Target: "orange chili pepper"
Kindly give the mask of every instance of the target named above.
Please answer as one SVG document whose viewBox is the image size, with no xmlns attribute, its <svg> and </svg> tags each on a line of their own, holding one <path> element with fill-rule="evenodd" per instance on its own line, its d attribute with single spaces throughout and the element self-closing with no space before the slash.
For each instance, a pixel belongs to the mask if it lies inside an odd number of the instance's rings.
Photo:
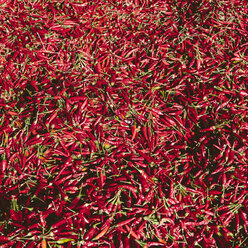
<svg viewBox="0 0 248 248">
<path fill-rule="evenodd" d="M 41 248 L 47 248 L 47 244 L 45 239 L 44 238 L 41 242 Z"/>
<path fill-rule="evenodd" d="M 94 239 L 95 240 L 97 240 L 104 236 L 105 234 L 108 230 L 110 226 L 111 225 L 107 225 Z"/>
<path fill-rule="evenodd" d="M 132 231 L 128 225 L 125 225 L 125 226 L 127 230 L 135 239 L 139 240 L 140 238 L 139 234 L 138 236 L 134 231 Z"/>
<path fill-rule="evenodd" d="M 167 244 L 167 242 L 162 239 L 159 239 L 159 242 L 165 244 Z"/>
<path fill-rule="evenodd" d="M 137 131 L 136 125 L 135 124 L 132 128 L 133 130 L 133 134 L 131 140 L 133 141 L 136 135 Z"/>
</svg>

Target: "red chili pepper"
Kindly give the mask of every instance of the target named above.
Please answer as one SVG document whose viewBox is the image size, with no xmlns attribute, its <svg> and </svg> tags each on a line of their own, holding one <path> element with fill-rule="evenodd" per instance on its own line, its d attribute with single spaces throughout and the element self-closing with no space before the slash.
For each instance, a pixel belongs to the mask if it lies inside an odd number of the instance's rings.
<svg viewBox="0 0 248 248">
<path fill-rule="evenodd" d="M 64 219 L 60 221 L 55 224 L 52 225 L 53 228 L 56 229 L 61 226 L 66 224 L 67 223 L 67 219 Z"/>
<path fill-rule="evenodd" d="M 128 185 L 120 185 L 117 187 L 122 188 L 123 188 L 131 191 L 136 199 L 137 199 L 137 196 L 136 191 L 137 191 L 135 187 Z"/>
<path fill-rule="evenodd" d="M 147 222 L 147 220 L 144 220 L 140 226 L 137 231 L 138 234 L 141 234 L 143 230 L 144 229 Z"/>
<path fill-rule="evenodd" d="M 124 241 L 123 243 L 125 244 L 123 244 L 124 248 L 132 248 L 130 245 L 130 238 L 126 237 L 125 236 Z"/>
<path fill-rule="evenodd" d="M 64 192 L 70 192 L 72 194 L 77 192 L 78 191 L 78 187 L 74 186 L 68 186 L 70 187 L 65 187 L 63 188 Z"/>
<path fill-rule="evenodd" d="M 42 215 L 42 211 L 39 215 L 41 223 L 41 224 L 44 228 L 46 226 L 46 222 L 43 214 Z"/>
<path fill-rule="evenodd" d="M 127 233 L 127 231 L 120 226 L 119 228 L 118 226 L 118 230 L 119 230 L 123 233 Z"/>
<path fill-rule="evenodd" d="M 84 237 L 84 241 L 85 239 L 86 241 L 92 238 L 96 232 L 96 230 L 93 226 L 85 235 Z"/>
<path fill-rule="evenodd" d="M 150 176 L 147 175 L 144 170 L 140 170 L 140 174 L 144 177 L 143 178 L 153 184 L 155 184 L 155 183 Z"/>
<path fill-rule="evenodd" d="M 0 236 L 0 241 L 1 243 L 10 241 L 9 237 L 4 236 Z"/>
<path fill-rule="evenodd" d="M 202 62 L 200 59 L 197 59 L 197 70 L 201 70 L 200 69 Z"/>
<path fill-rule="evenodd" d="M 149 193 L 146 195 L 144 200 L 146 201 L 144 202 L 150 202 L 154 196 L 154 191 L 152 188 Z"/>
<path fill-rule="evenodd" d="M 241 217 L 245 224 L 245 226 L 248 226 L 248 218 L 247 213 L 243 212 L 243 210 L 239 209 L 240 213 L 240 217 Z"/>
<path fill-rule="evenodd" d="M 108 218 L 102 226 L 101 229 L 105 229 L 105 227 L 110 225 L 112 223 L 113 219 L 111 216 L 110 218 Z"/>
<path fill-rule="evenodd" d="M 1 172 L 4 173 L 6 169 L 8 164 L 7 159 L 6 161 L 5 159 L 1 161 Z"/>
<path fill-rule="evenodd" d="M 125 225 L 131 222 L 137 218 L 135 217 L 132 218 L 118 223 L 117 226 L 120 227 Z"/>
<path fill-rule="evenodd" d="M 189 68 L 193 68 L 191 67 L 193 66 L 195 62 L 195 58 L 193 58 L 190 63 L 189 66 Z M 187 40 L 187 42 L 188 42 L 188 41 Z"/>
<path fill-rule="evenodd" d="M 174 198 L 174 186 L 173 185 L 174 183 L 171 179 L 170 185 L 169 198 Z"/>
<path fill-rule="evenodd" d="M 157 246 L 161 247 L 161 243 L 159 242 L 158 242 L 151 241 L 147 242 L 148 247 L 151 246 Z M 167 244 L 166 242 L 165 244 Z"/>
</svg>

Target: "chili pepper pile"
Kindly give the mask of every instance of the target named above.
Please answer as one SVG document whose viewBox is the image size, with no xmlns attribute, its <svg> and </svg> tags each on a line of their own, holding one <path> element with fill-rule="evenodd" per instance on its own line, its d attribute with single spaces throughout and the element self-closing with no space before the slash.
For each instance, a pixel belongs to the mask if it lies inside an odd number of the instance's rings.
<svg viewBox="0 0 248 248">
<path fill-rule="evenodd" d="M 247 188 L 248 156 L 248 1 L 236 0 L 168 0 L 164 1 L 134 0 L 98 0 L 94 1 L 76 0 L 39 0 L 33 1 L 13 0 L 1 0 L 0 5 L 0 227 L 0 246 L 4 248 L 11 247 L 84 247 L 119 248 L 188 247 L 227 247 L 248 247 L 248 192 Z"/>
</svg>

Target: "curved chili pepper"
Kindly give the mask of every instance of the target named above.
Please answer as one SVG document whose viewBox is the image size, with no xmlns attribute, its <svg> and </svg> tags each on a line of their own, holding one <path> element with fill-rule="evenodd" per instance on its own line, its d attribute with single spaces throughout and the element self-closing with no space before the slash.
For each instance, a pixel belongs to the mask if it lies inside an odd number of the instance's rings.
<svg viewBox="0 0 248 248">
<path fill-rule="evenodd" d="M 111 225 L 107 225 L 93 240 L 97 240 L 104 236 L 108 230 L 110 226 Z"/>
</svg>

